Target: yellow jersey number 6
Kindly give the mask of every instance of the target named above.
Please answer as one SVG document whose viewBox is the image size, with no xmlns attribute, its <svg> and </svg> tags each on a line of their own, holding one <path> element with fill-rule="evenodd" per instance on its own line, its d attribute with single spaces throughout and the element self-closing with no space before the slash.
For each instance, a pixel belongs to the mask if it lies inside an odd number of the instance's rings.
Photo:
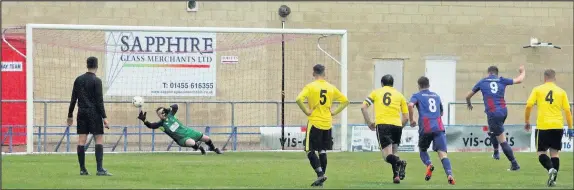
<svg viewBox="0 0 574 190">
<path fill-rule="evenodd" d="M 391 103 L 391 98 L 392 94 L 388 92 L 387 92 L 383 95 L 383 99 L 382 101 L 385 106 L 389 106 Z"/>
</svg>

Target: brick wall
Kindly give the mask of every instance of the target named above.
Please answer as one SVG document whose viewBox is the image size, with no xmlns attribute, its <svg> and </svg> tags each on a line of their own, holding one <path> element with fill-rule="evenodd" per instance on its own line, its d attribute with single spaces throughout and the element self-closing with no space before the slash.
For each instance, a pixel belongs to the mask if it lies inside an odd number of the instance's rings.
<svg viewBox="0 0 574 190">
<path fill-rule="evenodd" d="M 569 93 L 569 99 L 573 101 L 573 2 L 567 2 L 335 2 L 200 2 L 198 12 L 185 12 L 185 2 L 2 2 L 2 27 L 21 25 L 28 23 L 125 25 L 179 26 L 258 27 L 278 28 L 282 26 L 276 10 L 283 4 L 290 6 L 292 11 L 286 24 L 287 28 L 348 29 L 349 99 L 356 101 L 362 100 L 372 88 L 372 58 L 408 58 L 405 62 L 404 93 L 408 96 L 417 90 L 416 79 L 424 73 L 424 57 L 438 55 L 458 56 L 456 100 L 463 101 L 465 95 L 480 77 L 485 76 L 487 66 L 496 65 L 500 68 L 502 76 L 513 77 L 517 74 L 516 70 L 520 64 L 525 64 L 527 71 L 525 83 L 507 88 L 507 102 L 524 102 L 531 89 L 542 82 L 542 71 L 546 68 L 554 68 L 558 74 L 558 84 Z M 103 53 L 69 50 L 50 54 L 50 45 L 37 47 L 46 54 L 35 75 L 39 84 L 33 91 L 44 98 L 67 100 L 72 82 L 76 75 L 84 72 L 84 61 L 88 54 L 95 54 L 103 60 Z M 279 100 L 277 76 L 277 66 L 257 62 L 261 67 L 243 65 L 239 68 L 226 69 L 222 67 L 218 73 L 218 93 L 227 94 L 240 91 L 242 98 L 259 97 L 270 100 Z M 310 80 L 309 67 L 315 63 L 297 63 L 307 61 L 296 57 L 307 55 L 292 48 L 294 56 L 287 59 L 297 64 L 287 65 L 287 100 L 293 100 L 301 87 Z M 192 122 L 202 124 L 227 124 L 230 112 L 226 106 L 203 105 L 192 108 Z M 263 106 L 252 106 L 236 113 L 243 124 L 274 124 L 277 119 L 273 105 Z M 110 105 L 110 121 L 120 124 L 135 124 L 134 116 L 136 112 L 128 106 Z M 457 106 L 457 123 L 485 123 L 484 115 L 479 108 L 472 112 L 466 111 L 463 106 Z M 561 45 L 563 50 L 543 49 L 521 49 L 532 36 Z M 51 107 L 48 122 L 55 125 L 63 123 L 65 105 Z M 287 122 L 300 125 L 305 120 L 294 105 L 286 109 Z M 70 40 L 69 43 L 80 43 L 84 34 L 55 35 L 44 35 L 47 40 Z M 508 123 L 522 123 L 523 106 L 512 106 Z M 356 105 L 349 108 L 349 123 L 363 122 Z M 268 56 L 265 61 L 276 62 L 281 57 L 270 55 L 278 51 L 277 47 L 268 47 L 262 55 Z M 252 79 L 239 89 L 235 88 L 237 80 L 243 77 Z M 43 112 L 37 110 L 37 123 L 43 123 Z M 233 95 L 223 95 L 218 100 L 233 100 Z M 336 65 L 331 63 L 332 73 L 336 72 Z M 481 97 L 477 95 L 473 100 L 480 101 Z M 332 78 L 338 84 L 336 73 Z M 266 74 L 260 74 L 266 71 L 274 71 Z M 260 118 L 253 115 L 265 115 Z"/>
</svg>

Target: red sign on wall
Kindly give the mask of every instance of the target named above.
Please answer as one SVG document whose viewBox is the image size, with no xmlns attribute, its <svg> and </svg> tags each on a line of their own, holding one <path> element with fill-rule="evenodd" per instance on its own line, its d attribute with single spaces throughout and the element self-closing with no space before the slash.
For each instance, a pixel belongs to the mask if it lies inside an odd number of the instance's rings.
<svg viewBox="0 0 574 190">
<path fill-rule="evenodd" d="M 1 100 L 26 100 L 26 70 L 25 57 L 19 54 L 10 47 L 2 40 L 1 73 Z M 3 145 L 7 145 L 10 141 L 8 135 L 9 128 L 11 127 L 14 134 L 12 137 L 12 143 L 15 145 L 19 145 L 26 144 L 26 103 L 1 102 L 1 113 L 2 115 L 0 123 L 2 132 Z M 10 44 L 20 52 L 24 54 L 26 53 L 25 39 L 12 38 L 7 40 Z"/>
</svg>

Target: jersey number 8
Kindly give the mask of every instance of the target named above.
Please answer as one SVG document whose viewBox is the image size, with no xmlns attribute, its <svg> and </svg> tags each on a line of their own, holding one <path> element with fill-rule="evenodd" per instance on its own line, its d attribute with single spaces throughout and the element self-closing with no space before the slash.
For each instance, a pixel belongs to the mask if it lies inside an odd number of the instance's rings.
<svg viewBox="0 0 574 190">
<path fill-rule="evenodd" d="M 429 110 L 434 113 L 437 111 L 436 100 L 433 98 L 429 98 L 428 100 L 429 106 Z"/>
<path fill-rule="evenodd" d="M 492 94 L 493 93 L 497 93 L 498 91 L 498 84 L 495 82 L 490 82 L 490 86 Z"/>
</svg>

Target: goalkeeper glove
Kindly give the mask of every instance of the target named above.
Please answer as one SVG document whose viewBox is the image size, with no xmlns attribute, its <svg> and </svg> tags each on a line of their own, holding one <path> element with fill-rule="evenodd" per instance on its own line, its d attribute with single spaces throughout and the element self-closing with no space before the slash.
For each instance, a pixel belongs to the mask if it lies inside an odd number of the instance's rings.
<svg viewBox="0 0 574 190">
<path fill-rule="evenodd" d="M 140 111 L 140 112 L 137 118 L 144 122 L 146 121 L 146 116 L 147 112 Z"/>
<path fill-rule="evenodd" d="M 163 114 L 167 116 L 170 112 L 171 114 L 171 108 L 164 108 L 163 110 Z"/>
</svg>

